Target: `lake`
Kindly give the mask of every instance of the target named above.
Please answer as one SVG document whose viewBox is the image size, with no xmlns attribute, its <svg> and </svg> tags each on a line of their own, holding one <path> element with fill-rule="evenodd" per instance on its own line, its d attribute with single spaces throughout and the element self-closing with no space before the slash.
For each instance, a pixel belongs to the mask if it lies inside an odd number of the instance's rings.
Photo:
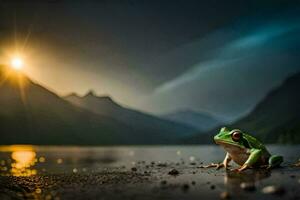
<svg viewBox="0 0 300 200">
<path fill-rule="evenodd" d="M 272 185 L 282 185 L 289 189 L 285 197 L 288 199 L 299 195 L 300 182 L 299 169 L 290 167 L 291 164 L 297 162 L 300 158 L 300 145 L 294 146 L 271 145 L 267 147 L 270 153 L 284 156 L 283 168 L 275 169 L 271 171 L 261 170 L 248 170 L 244 173 L 238 174 L 231 172 L 225 172 L 225 170 L 206 169 L 198 168 L 201 165 L 222 161 L 225 155 L 224 150 L 215 145 L 175 146 L 127 146 L 105 147 L 86 147 L 44 146 L 25 146 L 0 146 L 0 171 L 3 178 L 2 183 L 16 184 L 19 187 L 24 188 L 23 182 L 35 183 L 38 182 L 50 184 L 43 178 L 56 177 L 84 177 L 85 189 L 90 192 L 83 197 L 78 194 L 74 198 L 83 199 L 81 198 L 93 199 L 100 195 L 98 182 L 103 178 L 103 172 L 108 172 L 105 174 L 114 174 L 113 177 L 105 177 L 109 180 L 114 180 L 119 173 L 128 180 L 121 188 L 119 182 L 113 182 L 105 186 L 101 185 L 101 189 L 113 185 L 114 190 L 120 186 L 120 194 L 125 193 L 119 198 L 123 199 L 132 195 L 137 196 L 141 195 L 139 199 L 147 199 L 147 194 L 150 199 L 161 199 L 161 196 L 173 199 L 179 199 L 184 198 L 197 199 L 201 196 L 212 198 L 218 197 L 222 192 L 227 191 L 239 198 L 260 199 L 265 199 L 261 191 L 265 186 Z M 66 192 L 64 183 L 58 183 L 63 185 L 56 189 L 45 189 L 42 191 L 59 194 L 57 199 L 66 198 L 72 196 L 78 187 L 82 188 L 82 186 L 74 186 L 72 194 L 69 187 Z M 242 182 L 253 183 L 257 189 L 252 193 L 245 192 L 239 187 Z M 179 176 L 171 176 L 167 173 L 173 168 L 179 171 Z M 31 190 L 27 188 L 23 195 L 33 194 L 36 188 Z M 146 196 L 131 188 L 140 188 Z M 118 198 L 110 193 L 106 197 L 111 199 Z M 17 177 L 20 179 L 6 179 L 3 177 Z M 38 181 L 30 177 L 39 177 Z M 41 196 L 36 199 L 42 199 L 47 196 Z M 3 191 L 9 190 L 4 187 Z M 138 176 L 138 181 L 134 181 Z M 74 182 L 73 178 L 70 182 Z M 125 192 L 123 188 L 127 188 Z"/>
</svg>

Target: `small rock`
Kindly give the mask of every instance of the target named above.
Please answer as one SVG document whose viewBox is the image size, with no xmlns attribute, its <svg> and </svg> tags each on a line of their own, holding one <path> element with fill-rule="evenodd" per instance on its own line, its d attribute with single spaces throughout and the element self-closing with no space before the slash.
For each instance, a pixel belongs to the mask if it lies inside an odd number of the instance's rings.
<svg viewBox="0 0 300 200">
<path fill-rule="evenodd" d="M 293 164 L 292 166 L 296 167 L 300 167 L 300 159 L 298 162 Z"/>
<path fill-rule="evenodd" d="M 156 165 L 159 167 L 167 167 L 167 164 L 165 163 L 160 163 Z"/>
<path fill-rule="evenodd" d="M 290 178 L 296 178 L 296 175 L 290 175 Z"/>
<path fill-rule="evenodd" d="M 192 185 L 196 185 L 196 182 L 194 181 L 191 182 Z"/>
<path fill-rule="evenodd" d="M 161 184 L 162 185 L 166 185 L 168 183 L 166 182 L 168 181 L 164 180 L 160 182 Z"/>
<path fill-rule="evenodd" d="M 272 186 L 267 186 L 262 189 L 262 192 L 266 194 L 270 194 L 281 195 L 285 194 L 285 189 L 283 187 L 279 186 L 278 186 L 270 185 Z"/>
<path fill-rule="evenodd" d="M 210 188 L 212 190 L 216 189 L 215 188 L 215 185 L 211 185 Z"/>
<path fill-rule="evenodd" d="M 256 189 L 255 185 L 252 183 L 248 183 L 244 182 L 240 184 L 240 186 L 243 190 L 248 191 L 255 191 Z"/>
<path fill-rule="evenodd" d="M 220 198 L 222 199 L 226 199 L 224 200 L 229 199 L 230 199 L 230 194 L 229 193 L 225 191 L 226 192 L 222 192 L 220 195 Z"/>
<path fill-rule="evenodd" d="M 183 184 L 182 189 L 184 192 L 188 191 L 190 187 L 188 184 Z"/>
<path fill-rule="evenodd" d="M 179 173 L 179 171 L 175 169 L 173 169 L 167 173 L 170 175 L 178 175 Z"/>
<path fill-rule="evenodd" d="M 131 170 L 133 171 L 137 171 L 137 168 L 136 167 L 132 167 Z"/>
</svg>

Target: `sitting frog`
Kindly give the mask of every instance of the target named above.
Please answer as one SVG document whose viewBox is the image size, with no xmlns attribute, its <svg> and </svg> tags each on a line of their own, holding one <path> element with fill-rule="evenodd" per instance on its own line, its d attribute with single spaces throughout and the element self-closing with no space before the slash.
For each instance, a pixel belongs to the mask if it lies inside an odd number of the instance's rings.
<svg viewBox="0 0 300 200">
<path fill-rule="evenodd" d="M 228 163 L 232 160 L 240 166 L 239 168 L 232 170 L 235 171 L 240 172 L 246 169 L 251 168 L 259 167 L 260 168 L 266 167 L 267 168 L 271 168 L 279 166 L 283 161 L 283 156 L 271 155 L 264 145 L 255 138 L 237 129 L 231 130 L 231 131 L 225 127 L 220 130 L 220 132 L 214 138 L 215 142 L 223 147 L 227 153 L 223 162 L 218 164 L 212 164 L 206 167 L 215 167 L 218 169 L 223 167 L 228 170 Z"/>
</svg>

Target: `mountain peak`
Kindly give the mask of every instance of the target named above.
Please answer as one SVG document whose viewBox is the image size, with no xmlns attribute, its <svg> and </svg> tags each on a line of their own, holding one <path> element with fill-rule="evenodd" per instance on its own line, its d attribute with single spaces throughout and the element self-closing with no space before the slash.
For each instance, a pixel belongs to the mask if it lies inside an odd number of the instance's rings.
<svg viewBox="0 0 300 200">
<path fill-rule="evenodd" d="M 75 92 L 73 92 L 68 95 L 65 97 L 81 97 Z"/>
<path fill-rule="evenodd" d="M 86 93 L 87 94 L 82 97 L 84 98 L 91 97 L 106 101 L 110 102 L 114 102 L 114 100 L 108 95 L 98 96 L 95 92 L 94 90 L 90 90 Z"/>
<path fill-rule="evenodd" d="M 101 97 L 97 97 L 100 99 L 112 102 L 114 102 L 114 100 L 109 96 L 99 96 Z"/>
<path fill-rule="evenodd" d="M 95 97 L 97 96 L 94 90 L 93 91 L 92 89 L 88 91 L 84 97 L 90 96 Z"/>
</svg>

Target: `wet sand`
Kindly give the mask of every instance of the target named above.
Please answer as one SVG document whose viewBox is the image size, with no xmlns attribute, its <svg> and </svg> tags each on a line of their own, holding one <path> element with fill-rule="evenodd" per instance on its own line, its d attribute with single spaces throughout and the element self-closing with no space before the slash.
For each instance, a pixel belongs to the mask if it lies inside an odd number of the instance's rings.
<svg viewBox="0 0 300 200">
<path fill-rule="evenodd" d="M 57 200 L 64 199 L 161 199 L 262 199 L 300 199 L 300 168 L 287 166 L 269 171 L 267 170 L 250 170 L 240 173 L 231 172 L 223 170 L 205 169 L 199 167 L 202 163 L 197 161 L 191 162 L 164 163 L 162 162 L 146 162 L 142 161 L 136 163 L 133 167 L 129 168 L 125 166 L 114 167 L 95 172 L 91 171 L 84 172 L 80 171 L 76 171 L 72 173 L 63 173 L 39 175 L 33 175 L 28 177 L 0 176 L 0 199 L 53 199 Z"/>
</svg>

